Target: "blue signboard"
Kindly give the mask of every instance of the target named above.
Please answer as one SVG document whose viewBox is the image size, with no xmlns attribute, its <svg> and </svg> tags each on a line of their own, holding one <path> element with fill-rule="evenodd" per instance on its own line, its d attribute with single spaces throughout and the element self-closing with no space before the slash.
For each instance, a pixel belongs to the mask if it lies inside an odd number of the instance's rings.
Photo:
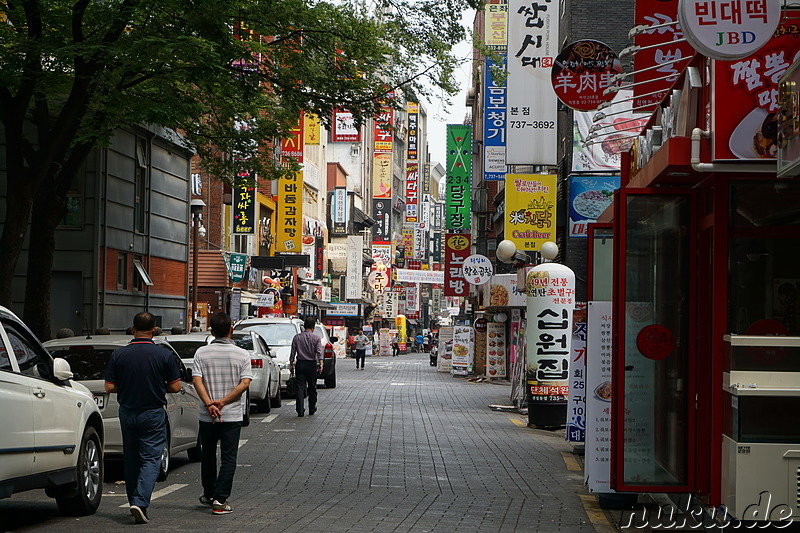
<svg viewBox="0 0 800 533">
<path fill-rule="evenodd" d="M 588 237 L 588 224 L 595 222 L 600 215 L 613 203 L 613 192 L 620 187 L 620 176 L 571 176 L 569 184 L 569 197 L 570 237 L 584 238 Z"/>
<path fill-rule="evenodd" d="M 486 63 L 486 81 L 484 89 L 484 129 L 483 133 L 484 147 L 484 181 L 501 181 L 505 179 L 506 169 L 506 125 L 507 91 L 505 84 L 499 86 L 494 83 L 490 67 L 495 64 L 492 60 L 487 58 Z M 505 54 L 503 60 L 503 67 L 505 70 Z"/>
</svg>

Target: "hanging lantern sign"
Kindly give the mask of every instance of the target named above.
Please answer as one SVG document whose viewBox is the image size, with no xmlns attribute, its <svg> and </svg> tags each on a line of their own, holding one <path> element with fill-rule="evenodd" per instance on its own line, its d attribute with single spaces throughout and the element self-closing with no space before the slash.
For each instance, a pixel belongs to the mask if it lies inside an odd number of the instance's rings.
<svg viewBox="0 0 800 533">
<path fill-rule="evenodd" d="M 603 93 L 612 83 L 611 77 L 622 72 L 622 65 L 616 53 L 607 45 L 599 41 L 586 39 L 574 42 L 566 46 L 557 56 L 551 71 L 551 80 L 557 97 L 566 105 L 576 110 L 589 111 L 597 109 L 600 104 L 611 101 L 614 97 L 615 92 Z"/>
</svg>

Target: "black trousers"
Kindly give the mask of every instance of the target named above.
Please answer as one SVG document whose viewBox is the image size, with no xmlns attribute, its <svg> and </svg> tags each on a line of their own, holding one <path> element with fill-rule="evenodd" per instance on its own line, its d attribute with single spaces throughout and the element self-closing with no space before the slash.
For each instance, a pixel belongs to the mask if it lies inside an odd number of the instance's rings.
<svg viewBox="0 0 800 533">
<path fill-rule="evenodd" d="M 365 359 L 366 349 L 356 349 L 355 352 L 355 356 L 356 368 L 358 368 L 359 366 L 359 361 L 360 359 L 360 368 L 364 368 L 365 363 Z"/>
<path fill-rule="evenodd" d="M 308 406 L 310 411 L 316 411 L 317 397 L 317 390 L 316 385 L 318 374 L 316 361 L 298 360 L 295 363 L 295 373 L 298 380 L 298 385 L 296 395 L 296 410 L 298 414 L 304 414 L 304 382 L 307 386 L 308 394 Z"/>
</svg>

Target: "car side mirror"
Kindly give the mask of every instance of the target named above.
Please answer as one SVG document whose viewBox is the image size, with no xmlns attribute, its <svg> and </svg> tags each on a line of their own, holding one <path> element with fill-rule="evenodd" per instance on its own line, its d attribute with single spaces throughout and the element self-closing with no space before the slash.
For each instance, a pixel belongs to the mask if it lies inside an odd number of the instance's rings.
<svg viewBox="0 0 800 533">
<path fill-rule="evenodd" d="M 334 336 L 332 336 L 328 338 L 331 343 L 334 343 L 338 341 L 338 337 Z"/>
<path fill-rule="evenodd" d="M 69 364 L 65 359 L 61 358 L 55 358 L 53 362 L 54 377 L 56 380 L 63 381 L 69 380 L 73 378 L 73 374 L 71 368 Z"/>
</svg>

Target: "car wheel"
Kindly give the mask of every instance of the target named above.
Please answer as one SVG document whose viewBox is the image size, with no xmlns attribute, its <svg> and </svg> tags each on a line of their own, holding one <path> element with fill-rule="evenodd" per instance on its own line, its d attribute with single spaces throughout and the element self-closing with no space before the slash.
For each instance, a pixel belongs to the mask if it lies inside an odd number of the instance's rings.
<svg viewBox="0 0 800 533">
<path fill-rule="evenodd" d="M 161 462 L 158 476 L 156 480 L 160 482 L 166 480 L 168 476 L 171 459 L 170 454 L 170 449 L 169 428 L 167 428 L 168 436 L 162 450 Z"/>
<path fill-rule="evenodd" d="M 280 408 L 282 404 L 282 400 L 280 392 L 280 391 L 279 387 L 274 397 L 270 398 L 270 406 L 273 408 Z"/>
<path fill-rule="evenodd" d="M 63 513 L 73 516 L 80 516 L 94 514 L 99 506 L 102 496 L 103 468 L 103 459 L 102 448 L 99 435 L 93 427 L 87 427 L 84 432 L 80 447 L 76 468 L 77 484 L 77 494 L 69 497 L 57 497 L 56 501 L 59 508 Z"/>
<path fill-rule="evenodd" d="M 261 400 L 255 400 L 254 402 L 257 408 L 260 413 L 269 413 L 271 409 L 271 402 L 268 398 Z"/>
<path fill-rule="evenodd" d="M 324 378 L 324 381 L 326 388 L 335 388 L 336 386 L 336 376 L 335 372 L 332 372 L 332 373 Z"/>
<path fill-rule="evenodd" d="M 197 462 L 201 461 L 202 454 L 201 451 L 201 444 L 198 436 L 198 440 L 196 446 L 187 450 L 187 455 L 190 462 Z"/>
</svg>

